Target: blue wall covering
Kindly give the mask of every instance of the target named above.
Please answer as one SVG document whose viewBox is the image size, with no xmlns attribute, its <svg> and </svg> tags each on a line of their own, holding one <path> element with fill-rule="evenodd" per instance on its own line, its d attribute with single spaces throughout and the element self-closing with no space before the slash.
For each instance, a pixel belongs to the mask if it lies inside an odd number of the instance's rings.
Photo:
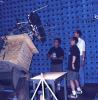
<svg viewBox="0 0 98 100">
<path fill-rule="evenodd" d="M 32 74 L 37 74 L 41 72 L 48 72 L 49 70 L 49 60 L 48 60 L 46 55 L 49 49 L 52 45 L 53 39 L 56 37 L 60 37 L 62 40 L 62 48 L 63 48 L 65 52 L 64 67 L 64 71 L 66 70 L 67 66 L 67 60 L 69 45 L 69 37 L 73 35 L 73 33 L 76 29 L 80 29 L 81 30 L 83 34 L 83 38 L 85 39 L 86 43 L 86 58 L 85 75 L 85 79 L 86 83 L 94 83 L 98 82 L 98 19 L 95 18 L 95 15 L 98 14 L 98 1 L 96 0 L 4 0 L 4 3 L 0 4 L 0 34 L 10 34 L 11 31 L 14 27 L 15 29 L 16 20 L 18 19 L 21 21 L 27 21 L 27 15 L 31 12 L 42 7 L 48 5 L 45 8 L 38 11 L 37 12 L 40 17 L 41 20 L 44 28 L 45 29 L 46 37 L 47 39 L 45 43 L 41 43 L 36 39 L 34 42 L 37 47 L 39 51 L 39 54 L 34 55 L 33 58 L 31 66 L 30 71 Z"/>
</svg>

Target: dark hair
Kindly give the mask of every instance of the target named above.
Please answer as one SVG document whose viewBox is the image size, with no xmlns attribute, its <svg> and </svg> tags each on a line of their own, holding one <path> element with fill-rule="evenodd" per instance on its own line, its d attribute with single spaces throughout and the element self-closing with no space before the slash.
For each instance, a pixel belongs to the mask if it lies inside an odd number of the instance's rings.
<svg viewBox="0 0 98 100">
<path fill-rule="evenodd" d="M 54 41 L 57 40 L 61 45 L 61 39 L 59 38 L 55 38 Z"/>
<path fill-rule="evenodd" d="M 76 30 L 76 33 L 79 34 L 80 38 L 82 35 L 82 34 L 80 30 Z"/>
<path fill-rule="evenodd" d="M 72 40 L 75 41 L 76 45 L 78 42 L 78 38 L 77 37 L 73 37 Z"/>
</svg>

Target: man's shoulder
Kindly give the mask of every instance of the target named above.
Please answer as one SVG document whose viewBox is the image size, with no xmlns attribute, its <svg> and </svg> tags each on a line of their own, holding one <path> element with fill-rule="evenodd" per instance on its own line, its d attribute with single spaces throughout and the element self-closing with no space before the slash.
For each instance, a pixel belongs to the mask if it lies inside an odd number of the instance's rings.
<svg viewBox="0 0 98 100">
<path fill-rule="evenodd" d="M 79 50 L 78 46 L 76 45 L 74 45 L 72 49 L 76 50 L 75 51 Z"/>
<path fill-rule="evenodd" d="M 79 38 L 79 42 L 80 41 L 85 43 L 85 40 L 83 38 Z"/>
<path fill-rule="evenodd" d="M 80 37 L 79 38 L 80 41 L 84 41 L 84 39 Z"/>
</svg>

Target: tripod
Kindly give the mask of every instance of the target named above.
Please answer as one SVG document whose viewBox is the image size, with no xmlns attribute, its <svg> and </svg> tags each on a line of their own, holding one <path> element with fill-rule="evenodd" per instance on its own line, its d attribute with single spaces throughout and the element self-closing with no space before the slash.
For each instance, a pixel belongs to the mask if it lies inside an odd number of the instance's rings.
<svg viewBox="0 0 98 100">
<path fill-rule="evenodd" d="M 44 86 L 45 84 L 47 88 L 48 88 L 55 100 L 58 100 L 56 96 L 53 92 L 48 84 L 44 78 L 44 76 L 42 72 L 41 75 L 41 79 L 38 84 L 32 97 L 31 100 L 34 100 L 34 98 L 37 92 L 40 85 L 42 86 L 42 100 L 45 100 L 45 95 Z"/>
</svg>

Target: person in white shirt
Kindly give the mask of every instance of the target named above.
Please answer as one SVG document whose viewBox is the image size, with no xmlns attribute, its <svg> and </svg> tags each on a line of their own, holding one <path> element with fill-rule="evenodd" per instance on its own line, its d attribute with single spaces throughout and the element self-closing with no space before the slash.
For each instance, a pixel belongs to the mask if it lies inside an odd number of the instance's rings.
<svg viewBox="0 0 98 100">
<path fill-rule="evenodd" d="M 82 34 L 80 30 L 76 30 L 78 31 L 75 31 L 74 36 L 78 38 L 78 42 L 77 45 L 80 51 L 80 72 L 79 70 L 80 78 L 80 84 L 83 88 L 85 81 L 84 71 L 85 59 L 85 50 L 86 52 L 85 45 L 85 41 L 81 38 Z"/>
</svg>

